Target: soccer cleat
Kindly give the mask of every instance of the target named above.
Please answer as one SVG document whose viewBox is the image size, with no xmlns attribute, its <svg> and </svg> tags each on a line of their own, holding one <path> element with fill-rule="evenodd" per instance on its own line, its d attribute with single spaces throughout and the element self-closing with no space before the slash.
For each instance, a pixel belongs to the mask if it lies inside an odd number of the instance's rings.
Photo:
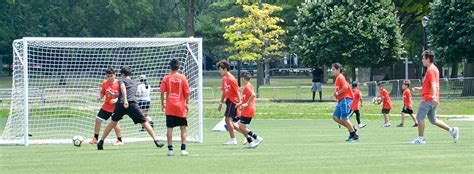
<svg viewBox="0 0 474 174">
<path fill-rule="evenodd" d="M 88 143 L 91 144 L 97 144 L 97 139 L 95 137 Z"/>
<path fill-rule="evenodd" d="M 458 127 L 454 127 L 452 128 L 451 128 L 449 132 L 451 135 L 453 139 L 453 143 L 456 143 L 458 141 L 459 137 L 459 129 Z"/>
<path fill-rule="evenodd" d="M 170 156 L 174 156 L 174 154 L 173 150 L 168 150 L 167 155 Z"/>
<path fill-rule="evenodd" d="M 415 123 L 412 127 L 418 127 L 418 124 Z"/>
<path fill-rule="evenodd" d="M 398 127 L 404 127 L 404 124 L 400 124 L 398 125 L 396 126 Z"/>
<path fill-rule="evenodd" d="M 390 127 L 391 125 L 391 123 L 386 123 L 381 126 L 382 127 Z"/>
<path fill-rule="evenodd" d="M 125 144 L 121 141 L 118 140 L 111 145 L 116 146 L 120 146 Z"/>
<path fill-rule="evenodd" d="M 236 140 L 231 140 L 225 143 L 223 144 L 226 145 L 237 145 L 238 144 Z"/>
<path fill-rule="evenodd" d="M 254 142 L 250 142 L 252 143 L 248 143 L 245 147 L 246 148 L 256 148 L 257 146 L 258 145 Z"/>
<path fill-rule="evenodd" d="M 359 128 L 363 128 L 367 125 L 362 123 L 360 125 L 359 123 Z"/>
<path fill-rule="evenodd" d="M 181 150 L 181 156 L 189 156 L 189 153 L 185 150 Z"/>
<path fill-rule="evenodd" d="M 359 139 L 359 137 L 356 133 L 354 136 L 353 135 L 349 142 L 356 141 L 360 140 Z"/>
<path fill-rule="evenodd" d="M 101 140 L 97 143 L 97 149 L 99 150 L 103 150 L 103 146 L 104 142 L 105 141 Z"/>
<path fill-rule="evenodd" d="M 258 138 L 256 138 L 254 144 L 255 142 L 256 147 L 257 146 L 263 142 L 263 138 L 259 136 L 256 137 Z"/>
<path fill-rule="evenodd" d="M 155 145 L 159 148 L 161 148 L 165 145 L 158 140 L 156 140 L 154 141 Z"/>
<path fill-rule="evenodd" d="M 410 144 L 426 144 L 426 140 L 424 138 L 418 137 L 416 138 L 412 141 L 411 140 Z"/>
</svg>

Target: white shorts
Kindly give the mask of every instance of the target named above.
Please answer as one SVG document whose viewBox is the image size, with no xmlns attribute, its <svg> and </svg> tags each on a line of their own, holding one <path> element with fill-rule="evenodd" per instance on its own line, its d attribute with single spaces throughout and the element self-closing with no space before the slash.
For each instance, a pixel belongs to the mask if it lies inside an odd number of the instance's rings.
<svg viewBox="0 0 474 174">
<path fill-rule="evenodd" d="M 322 91 L 322 83 L 320 82 L 312 82 L 312 91 L 315 92 L 317 91 L 320 92 Z"/>
</svg>

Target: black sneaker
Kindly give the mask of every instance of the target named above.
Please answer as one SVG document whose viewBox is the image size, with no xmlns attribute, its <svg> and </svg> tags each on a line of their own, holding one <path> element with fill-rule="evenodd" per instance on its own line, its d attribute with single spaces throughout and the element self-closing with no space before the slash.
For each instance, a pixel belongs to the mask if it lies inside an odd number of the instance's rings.
<svg viewBox="0 0 474 174">
<path fill-rule="evenodd" d="M 352 141 L 353 137 L 351 133 L 346 141 L 347 142 Z"/>
<path fill-rule="evenodd" d="M 99 150 L 103 150 L 103 146 L 104 142 L 105 141 L 101 140 L 97 143 L 97 149 Z"/>
<path fill-rule="evenodd" d="M 418 124 L 415 124 L 411 127 L 418 127 Z"/>
<path fill-rule="evenodd" d="M 359 136 L 357 134 L 352 137 L 352 141 L 358 141 L 359 140 Z"/>
<path fill-rule="evenodd" d="M 405 124 L 401 124 L 397 125 L 397 127 L 403 127 L 404 125 Z"/>
<path fill-rule="evenodd" d="M 139 131 L 140 132 L 144 132 L 145 130 L 143 126 L 142 127 Z"/>
<path fill-rule="evenodd" d="M 165 145 L 158 140 L 153 141 L 155 142 L 155 145 L 159 148 L 161 148 Z"/>
</svg>

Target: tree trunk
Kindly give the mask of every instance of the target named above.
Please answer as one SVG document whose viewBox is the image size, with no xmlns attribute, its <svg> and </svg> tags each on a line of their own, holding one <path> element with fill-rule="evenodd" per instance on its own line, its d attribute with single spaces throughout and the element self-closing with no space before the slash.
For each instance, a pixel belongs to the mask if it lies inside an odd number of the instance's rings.
<svg viewBox="0 0 474 174">
<path fill-rule="evenodd" d="M 185 35 L 186 37 L 190 37 L 194 36 L 194 0 L 187 0 L 186 3 L 186 14 L 185 31 Z"/>
<path fill-rule="evenodd" d="M 462 96 L 474 96 L 474 79 L 464 79 L 463 82 L 463 89 Z M 470 78 L 474 77 L 474 63 L 466 63 L 464 69 L 464 77 L 470 77 Z"/>
<path fill-rule="evenodd" d="M 356 81 L 356 67 L 352 67 L 352 82 Z"/>
<path fill-rule="evenodd" d="M 458 64 L 459 66 L 458 62 L 453 62 L 452 66 L 452 70 L 451 75 L 450 77 L 453 78 L 457 78 L 458 76 Z"/>
<path fill-rule="evenodd" d="M 439 63 L 435 64 L 435 65 L 438 69 L 439 70 L 439 74 L 440 78 L 444 78 L 443 68 L 443 64 Z"/>
<path fill-rule="evenodd" d="M 270 85 L 270 63 L 269 65 L 270 61 L 269 60 L 265 60 L 265 66 L 264 64 L 265 72 L 264 70 L 265 74 L 264 85 Z"/>
<path fill-rule="evenodd" d="M 368 83 L 368 96 L 372 97 L 376 96 L 377 87 L 375 83 Z M 370 81 L 373 81 L 373 75 L 374 73 L 373 68 L 370 68 Z"/>
<path fill-rule="evenodd" d="M 256 97 L 259 98 L 261 96 L 259 90 L 259 88 L 262 84 L 263 86 L 264 74 L 263 69 L 264 71 L 263 62 L 260 60 L 255 61 L 257 62 L 257 82 L 256 86 L 257 84 L 256 91 Z"/>
</svg>

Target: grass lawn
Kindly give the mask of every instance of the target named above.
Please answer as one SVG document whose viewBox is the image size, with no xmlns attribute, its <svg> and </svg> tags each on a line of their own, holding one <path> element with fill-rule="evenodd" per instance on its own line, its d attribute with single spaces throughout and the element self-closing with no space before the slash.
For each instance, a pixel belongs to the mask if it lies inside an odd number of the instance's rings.
<svg viewBox="0 0 474 174">
<path fill-rule="evenodd" d="M 170 157 L 166 156 L 166 149 L 156 149 L 151 142 L 131 143 L 116 148 L 106 143 L 104 151 L 97 151 L 95 146 L 87 144 L 80 148 L 69 145 L 32 145 L 28 147 L 10 146 L 0 146 L 0 166 L 5 173 L 132 173 L 305 173 L 345 173 L 349 172 L 364 173 L 471 173 L 474 169 L 474 131 L 472 122 L 458 121 L 448 121 L 449 124 L 459 126 L 461 131 L 460 142 L 453 144 L 448 133 L 429 124 L 426 131 L 427 145 L 411 145 L 406 143 L 415 137 L 416 129 L 411 127 L 399 128 L 380 128 L 377 121 L 368 121 L 368 126 L 359 131 L 361 138 L 360 142 L 352 143 L 345 143 L 347 133 L 343 128 L 338 128 L 334 122 L 327 120 L 271 120 L 257 119 L 252 122 L 252 127 L 256 133 L 264 137 L 264 142 L 256 149 L 243 149 L 241 145 L 227 147 L 220 144 L 228 139 L 228 133 L 217 133 L 207 131 L 219 120 L 213 119 L 205 119 L 205 141 L 201 144 L 188 143 L 189 157 L 174 156 Z M 179 149 L 179 144 L 175 143 L 175 149 Z M 244 138 L 238 137 L 239 143 Z"/>
</svg>

